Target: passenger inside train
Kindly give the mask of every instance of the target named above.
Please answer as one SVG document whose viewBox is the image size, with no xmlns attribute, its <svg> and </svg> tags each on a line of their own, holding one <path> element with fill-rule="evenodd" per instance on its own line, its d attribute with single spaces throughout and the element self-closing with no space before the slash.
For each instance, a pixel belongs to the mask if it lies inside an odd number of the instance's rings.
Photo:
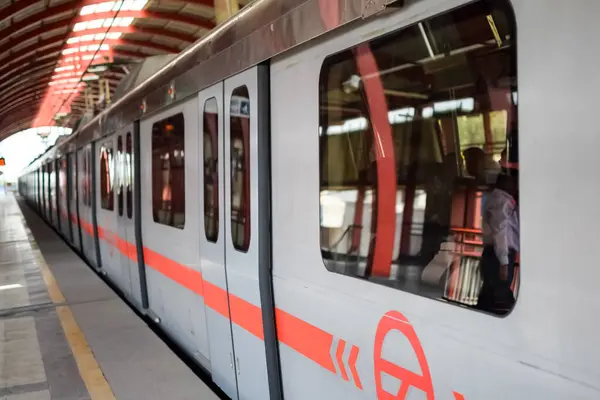
<svg viewBox="0 0 600 400">
<path fill-rule="evenodd" d="M 331 271 L 447 302 L 500 315 L 508 314 L 518 297 L 518 170 L 505 165 L 518 165 L 517 135 L 510 127 L 515 126 L 517 106 L 515 39 L 507 10 L 479 3 L 459 9 L 327 58 L 322 68 L 320 84 L 321 250 L 326 267 Z M 365 60 L 371 53 L 375 60 Z"/>
</svg>

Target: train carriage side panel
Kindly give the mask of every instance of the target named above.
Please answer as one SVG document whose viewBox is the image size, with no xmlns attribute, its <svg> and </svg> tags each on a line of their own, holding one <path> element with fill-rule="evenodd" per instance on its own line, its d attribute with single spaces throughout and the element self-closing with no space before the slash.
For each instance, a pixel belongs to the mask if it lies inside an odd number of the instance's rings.
<svg viewBox="0 0 600 400">
<path fill-rule="evenodd" d="M 140 126 L 141 219 L 149 310 L 160 319 L 163 329 L 194 357 L 204 368 L 210 369 L 200 266 L 198 203 L 199 184 L 197 99 L 193 98 L 142 120 Z"/>
<path fill-rule="evenodd" d="M 86 260 L 93 266 L 99 268 L 96 252 L 93 210 L 92 185 L 93 181 L 92 176 L 92 146 L 89 144 L 78 150 L 77 162 L 80 173 L 78 174 L 79 192 L 79 218 L 81 229 L 82 253 Z"/>
<path fill-rule="evenodd" d="M 118 188 L 117 175 L 117 135 L 111 135 L 96 142 L 95 153 L 95 178 L 98 243 L 103 271 L 108 275 L 109 279 L 117 285 L 127 296 L 131 296 L 131 287 L 129 269 L 121 266 L 121 253 L 118 246 L 125 239 L 119 237 L 116 194 Z"/>
<path fill-rule="evenodd" d="M 442 281 L 431 290 L 421 276 L 425 265 L 419 265 L 423 236 L 421 230 L 407 230 L 406 246 L 401 227 L 421 225 L 427 206 L 425 184 L 397 180 L 414 172 L 404 160 L 410 155 L 442 161 L 438 150 L 433 151 L 434 135 L 425 139 L 426 132 L 456 132 L 454 148 L 475 144 L 466 138 L 464 118 L 486 119 L 494 112 L 510 110 L 516 79 L 493 80 L 507 72 L 494 69 L 503 63 L 483 64 L 482 58 L 468 59 L 470 50 L 514 47 L 514 29 L 505 37 L 502 30 L 511 25 L 510 3 L 424 0 L 368 21 L 352 29 L 329 35 L 273 60 L 271 71 L 272 105 L 273 264 L 284 395 L 296 398 L 320 398 L 324 392 L 331 398 L 449 398 L 464 399 L 596 398 L 598 391 L 594 363 L 600 356 L 595 340 L 596 323 L 587 317 L 598 310 L 598 301 L 590 284 L 599 273 L 586 259 L 596 235 L 567 234 L 588 232 L 590 223 L 583 223 L 585 210 L 598 210 L 590 203 L 597 197 L 597 184 L 581 187 L 580 176 L 597 169 L 598 157 L 592 156 L 598 138 L 589 131 L 594 124 L 591 98 L 580 99 L 590 78 L 599 55 L 585 46 L 583 25 L 596 30 L 589 8 L 600 12 L 600 4 L 586 1 L 587 9 L 523 1 L 512 0 L 519 29 L 518 91 L 521 138 L 518 158 L 522 158 L 521 201 L 524 287 L 519 293 L 516 308 L 503 318 L 471 309 L 473 300 L 469 293 L 450 299 Z M 371 165 L 379 185 L 388 178 L 381 170 L 391 159 L 393 192 L 366 193 L 363 205 L 392 213 L 373 224 L 367 216 L 355 220 L 361 180 L 358 167 Z M 566 104 L 583 104 L 576 122 L 583 124 L 576 134 L 570 118 L 547 118 Z M 468 106 L 478 71 L 488 82 L 483 87 L 488 103 L 479 97 L 474 108 Z M 397 146 L 416 146 L 409 140 L 401 142 L 398 134 L 415 137 L 415 133 L 423 138 L 418 152 L 401 152 Z M 568 133 L 570 143 L 588 143 L 580 149 L 585 157 L 566 150 L 569 168 L 561 168 Z M 455 87 L 466 85 L 452 97 L 428 98 L 429 90 Z M 364 236 L 344 233 L 356 220 L 363 228 L 372 245 L 360 246 Z M 570 195 L 585 192 L 579 200 L 582 219 L 572 214 Z M 341 67 L 329 69 L 322 83 L 324 61 L 333 54 Z M 412 184 L 412 218 L 403 215 Z M 456 280 L 475 275 L 460 264 Z M 459 72 L 470 59 L 475 77 Z M 366 257 L 372 246 L 382 250 L 382 254 Z M 485 122 L 473 134 L 485 137 Z M 508 135 L 507 115 L 499 134 Z M 418 90 L 422 81 L 434 84 L 425 91 Z M 441 47 L 458 57 L 444 59 Z M 568 185 L 557 191 L 555 177 Z M 320 124 L 319 111 L 330 119 Z M 482 147 L 496 149 L 485 138 Z M 327 141 L 331 147 L 322 150 L 319 143 Z M 544 233 L 550 220 L 555 230 Z M 440 129 L 426 121 L 434 117 Z M 364 269 L 379 256 L 380 263 Z M 364 108 L 347 105 L 363 101 Z M 575 169 L 579 179 L 567 178 Z M 324 93 L 328 104 L 318 104 Z M 458 23 L 471 27 L 467 36 L 464 29 Z M 397 200 L 385 203 L 384 195 Z M 547 84 L 558 80 L 560 88 Z M 460 253 L 460 261 L 472 256 Z M 341 243 L 343 250 L 331 251 Z M 447 76 L 435 75 L 447 69 Z"/>
<path fill-rule="evenodd" d="M 67 156 L 66 154 L 57 160 L 57 191 L 59 212 L 58 212 L 60 232 L 67 242 L 71 243 L 71 231 L 69 215 L 69 198 L 68 183 L 67 179 L 68 175 L 67 168 Z"/>
</svg>

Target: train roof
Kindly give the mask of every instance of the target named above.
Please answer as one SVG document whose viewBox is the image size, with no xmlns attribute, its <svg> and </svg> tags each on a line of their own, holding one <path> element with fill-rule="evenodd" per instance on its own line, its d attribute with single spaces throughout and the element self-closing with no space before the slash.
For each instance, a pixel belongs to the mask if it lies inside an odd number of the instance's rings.
<svg viewBox="0 0 600 400">
<path fill-rule="evenodd" d="M 361 0 L 339 0 L 339 20 L 326 24 L 321 17 L 321 0 L 258 0 L 245 7 L 238 13 L 183 51 L 173 60 L 76 131 L 63 143 L 50 150 L 33 162 L 24 172 L 31 169 L 49 157 L 58 157 L 106 135 L 143 117 L 182 100 L 215 83 L 271 58 L 276 55 L 353 21 L 368 17 L 373 13 L 373 6 L 377 12 L 391 5 L 403 5 L 405 0 L 379 0 L 368 2 Z"/>
</svg>

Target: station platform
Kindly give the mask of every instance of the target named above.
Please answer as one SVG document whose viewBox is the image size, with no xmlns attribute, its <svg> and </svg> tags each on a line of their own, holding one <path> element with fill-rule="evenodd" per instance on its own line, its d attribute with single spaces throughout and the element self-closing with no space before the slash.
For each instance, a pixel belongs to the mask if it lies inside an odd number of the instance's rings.
<svg viewBox="0 0 600 400">
<path fill-rule="evenodd" d="M 171 350 L 129 306 L 69 248 L 65 242 L 22 201 L 8 193 L 0 195 L 0 399 L 15 400 L 70 400 L 91 399 L 95 400 L 128 399 L 134 400 L 165 399 L 175 400 L 182 399 L 211 400 L 219 398 L 203 380 Z"/>
</svg>

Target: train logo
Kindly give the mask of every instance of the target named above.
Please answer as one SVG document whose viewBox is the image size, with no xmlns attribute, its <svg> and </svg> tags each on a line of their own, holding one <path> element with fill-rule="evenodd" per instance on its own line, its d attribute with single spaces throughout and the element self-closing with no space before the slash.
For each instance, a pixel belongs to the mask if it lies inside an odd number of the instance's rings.
<svg viewBox="0 0 600 400">
<path fill-rule="evenodd" d="M 383 316 L 379 322 L 376 332 L 374 347 L 374 366 L 376 390 L 378 400 L 406 400 L 411 388 L 419 390 L 425 393 L 427 400 L 435 400 L 435 395 L 432 378 L 427 360 L 423 349 L 415 330 L 406 317 L 401 313 L 397 311 L 390 311 Z M 387 335 L 393 331 L 397 331 L 404 335 L 408 340 L 416 356 L 421 373 L 421 375 L 393 363 L 383 358 L 382 355 L 383 345 Z M 383 388 L 382 377 L 383 372 L 384 373 L 402 382 L 396 393 L 390 393 Z M 465 400 L 464 396 L 457 392 L 453 392 L 455 400 Z"/>
<path fill-rule="evenodd" d="M 383 316 L 378 325 L 375 337 L 374 354 L 374 364 L 375 380 L 377 396 L 378 400 L 402 400 L 406 399 L 411 387 L 423 391 L 426 395 L 426 400 L 434 400 L 435 396 L 429 366 L 420 342 L 414 329 L 405 316 L 399 312 L 395 311 L 390 311 Z M 404 335 L 409 341 L 416 355 L 421 370 L 422 376 L 411 371 L 382 358 L 382 351 L 385 338 L 391 331 L 398 331 Z M 382 373 L 385 373 L 401 381 L 400 387 L 397 393 L 393 394 L 385 390 L 382 383 Z"/>
</svg>

